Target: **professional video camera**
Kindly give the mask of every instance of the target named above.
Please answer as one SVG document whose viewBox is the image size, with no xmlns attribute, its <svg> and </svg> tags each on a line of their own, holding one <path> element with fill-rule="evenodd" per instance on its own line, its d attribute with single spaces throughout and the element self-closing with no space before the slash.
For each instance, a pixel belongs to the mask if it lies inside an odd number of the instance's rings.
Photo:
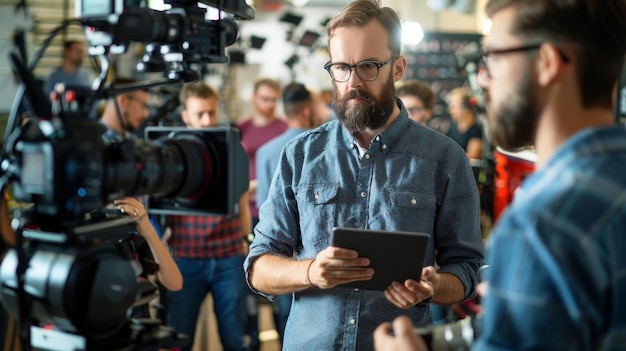
<svg viewBox="0 0 626 351">
<path fill-rule="evenodd" d="M 220 9 L 220 18 L 215 20 L 205 20 L 206 8 L 197 6 L 198 2 L 189 0 L 165 0 L 165 4 L 171 5 L 171 9 L 163 11 L 124 5 L 118 0 L 76 0 L 76 14 L 81 18 L 81 23 L 88 27 L 85 32 L 90 45 L 89 52 L 108 65 L 107 57 L 109 53 L 116 54 L 126 51 L 129 42 L 146 42 L 144 57 L 137 67 L 140 71 L 157 72 L 164 72 L 168 79 L 197 80 L 197 73 L 188 66 L 193 63 L 226 63 L 228 59 L 224 52 L 225 47 L 233 44 L 238 39 L 238 26 L 232 17 L 222 17 L 223 10 L 231 14 L 237 19 L 254 19 L 254 11 L 243 0 L 233 1 L 224 1 L 202 0 L 205 5 L 212 6 Z"/>
<path fill-rule="evenodd" d="M 0 192 L 2 196 L 11 184 L 16 200 L 33 205 L 16 211 L 12 222 L 17 244 L 7 253 L 0 267 L 0 299 L 6 310 L 20 322 L 22 348 L 27 351 L 32 347 L 42 350 L 152 350 L 182 346 L 189 339 L 155 321 L 130 318 L 131 310 L 156 296 L 156 292 L 147 292 L 138 281 L 137 263 L 117 245 L 136 229 L 134 219 L 121 215 L 110 216 L 104 207 L 114 199 L 124 196 L 146 195 L 148 212 L 158 214 L 229 214 L 238 212 L 239 199 L 248 187 L 248 160 L 240 142 L 238 130 L 232 128 L 200 129 L 150 127 L 146 129 L 144 139 L 107 142 L 103 139 L 104 126 L 88 115 L 92 102 L 128 91 L 196 79 L 189 64 L 225 63 L 224 48 L 236 38 L 238 29 L 233 19 L 204 20 L 205 9 L 186 1 L 170 1 L 171 10 L 161 11 L 126 5 L 118 1 L 81 0 L 77 19 L 67 21 L 53 31 L 27 66 L 25 57 L 10 54 L 15 70 L 23 82 L 15 97 L 0 158 Z M 92 56 L 99 56 L 103 70 L 90 89 L 59 85 L 49 101 L 35 82 L 31 72 L 51 39 L 67 25 L 77 23 L 85 27 Z M 159 50 L 149 53 L 151 57 L 159 56 L 166 65 L 164 79 L 120 86 L 106 86 L 105 79 L 109 70 L 108 59 L 111 55 L 124 52 L 132 41 L 143 42 Z M 239 19 L 252 19 L 255 13 L 242 0 L 203 2 Z"/>
</svg>

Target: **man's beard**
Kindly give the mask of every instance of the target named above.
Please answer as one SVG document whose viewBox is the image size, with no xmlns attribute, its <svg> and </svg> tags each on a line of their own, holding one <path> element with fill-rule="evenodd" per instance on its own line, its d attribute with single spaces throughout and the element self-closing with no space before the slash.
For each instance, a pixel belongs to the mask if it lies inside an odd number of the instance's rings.
<svg viewBox="0 0 626 351">
<path fill-rule="evenodd" d="M 499 106 L 496 106 L 492 103 L 489 115 L 488 132 L 490 140 L 504 149 L 510 151 L 514 151 L 533 144 L 539 117 L 538 104 L 539 102 L 536 96 L 534 81 L 530 72 L 526 72 L 513 92 L 506 100 L 501 102 Z"/>
<path fill-rule="evenodd" d="M 123 128 L 126 132 L 131 133 L 135 133 L 137 130 L 131 121 L 128 112 L 124 111 L 126 112 L 123 112 L 124 118 L 124 124 Z"/>
<path fill-rule="evenodd" d="M 336 85 L 334 86 L 333 105 L 338 119 L 353 135 L 357 135 L 365 129 L 375 130 L 381 128 L 385 125 L 392 113 L 396 102 L 395 89 L 391 75 L 383 88 L 379 100 L 364 90 L 355 89 L 348 92 L 342 97 L 339 96 Z M 366 101 L 354 104 L 350 103 L 350 99 L 360 99 Z"/>
</svg>

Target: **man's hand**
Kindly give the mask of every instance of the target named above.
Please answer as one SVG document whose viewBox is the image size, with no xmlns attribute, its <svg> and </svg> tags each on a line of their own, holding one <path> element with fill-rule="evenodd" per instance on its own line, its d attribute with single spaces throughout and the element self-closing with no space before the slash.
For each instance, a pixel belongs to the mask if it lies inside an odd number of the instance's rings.
<svg viewBox="0 0 626 351">
<path fill-rule="evenodd" d="M 417 336 L 413 329 L 413 325 L 409 318 L 405 316 L 399 316 L 392 323 L 386 322 L 377 327 L 374 333 L 374 346 L 376 351 L 427 351 L 428 347 L 421 338 Z"/>
<path fill-rule="evenodd" d="M 334 287 L 338 285 L 352 282 L 371 279 L 374 273 L 374 269 L 369 267 L 370 261 L 368 258 L 358 257 L 358 251 L 331 246 L 319 252 L 314 260 L 309 267 L 307 272 L 310 283 L 314 286 L 322 289 L 326 289 Z"/>
<path fill-rule="evenodd" d="M 398 282 L 393 282 L 384 292 L 385 297 L 396 306 L 400 308 L 406 309 L 432 297 L 434 293 L 434 288 L 438 283 L 440 278 L 432 266 L 423 267 L 421 278 L 419 282 L 412 279 L 408 279 L 402 284 Z"/>
</svg>

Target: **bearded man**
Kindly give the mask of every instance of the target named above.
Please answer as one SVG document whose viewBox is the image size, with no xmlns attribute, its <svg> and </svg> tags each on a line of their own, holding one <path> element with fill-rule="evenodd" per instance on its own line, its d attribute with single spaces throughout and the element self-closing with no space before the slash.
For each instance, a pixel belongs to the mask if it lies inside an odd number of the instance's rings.
<svg viewBox="0 0 626 351">
<path fill-rule="evenodd" d="M 302 133 L 284 147 L 266 202 L 262 205 L 254 239 L 244 266 L 249 285 L 256 292 L 271 299 L 283 294 L 293 294 L 293 302 L 283 340 L 283 350 L 373 350 L 372 332 L 381 322 L 402 315 L 408 315 L 416 325 L 425 326 L 431 323 L 429 301 L 444 305 L 460 302 L 475 294 L 476 273 L 483 261 L 484 249 L 480 234 L 478 194 L 471 168 L 463 150 L 452 140 L 409 119 L 405 108 L 395 94 L 394 83 L 402 77 L 406 68 L 406 60 L 401 54 L 401 23 L 395 11 L 374 0 L 357 0 L 346 6 L 328 25 L 330 60 L 325 67 L 334 82 L 334 105 L 338 118 L 316 129 Z M 384 291 L 345 288 L 344 283 L 371 279 L 373 272 L 367 257 L 360 257 L 357 251 L 330 246 L 332 227 L 342 227 L 427 233 L 431 236 L 420 280 L 395 281 Z"/>
</svg>

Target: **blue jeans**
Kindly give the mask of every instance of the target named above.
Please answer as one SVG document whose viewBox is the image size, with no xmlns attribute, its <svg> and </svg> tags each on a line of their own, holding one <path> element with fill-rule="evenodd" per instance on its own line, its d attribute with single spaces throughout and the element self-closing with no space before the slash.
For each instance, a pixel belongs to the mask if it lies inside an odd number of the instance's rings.
<svg viewBox="0 0 626 351">
<path fill-rule="evenodd" d="M 244 258 L 242 254 L 224 259 L 186 259 L 176 258 L 175 260 L 183 277 L 183 290 L 176 292 L 167 292 L 167 325 L 178 332 L 188 335 L 191 341 L 186 347 L 181 348 L 181 351 L 188 351 L 192 349 L 192 343 L 195 336 L 196 325 L 201 305 L 208 293 L 212 293 L 213 302 L 220 340 L 225 351 L 246 351 L 245 340 L 246 310 L 245 305 L 245 296 L 249 289 L 246 284 L 242 267 Z"/>
</svg>

